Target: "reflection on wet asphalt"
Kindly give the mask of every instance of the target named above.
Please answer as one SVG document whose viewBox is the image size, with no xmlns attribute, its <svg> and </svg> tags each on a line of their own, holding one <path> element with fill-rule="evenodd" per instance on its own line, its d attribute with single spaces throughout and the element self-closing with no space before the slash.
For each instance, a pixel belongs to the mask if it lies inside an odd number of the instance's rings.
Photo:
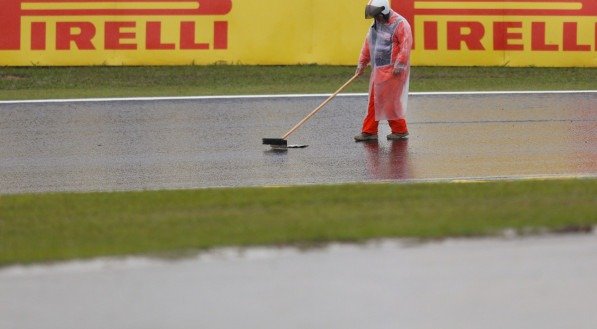
<svg viewBox="0 0 597 329">
<path fill-rule="evenodd" d="M 416 95 L 410 98 L 408 118 L 411 135 L 409 141 L 392 143 L 384 139 L 389 130 L 385 121 L 380 124 L 380 142 L 371 144 L 355 143 L 351 138 L 359 132 L 366 105 L 365 96 L 337 97 L 290 138 L 290 143 L 309 144 L 309 148 L 275 152 L 260 143 L 263 137 L 279 137 L 320 103 L 326 97 L 219 99 L 163 101 L 123 101 L 39 104 L 0 104 L 0 193 L 194 188 L 220 186 L 277 185 L 371 181 L 500 176 L 597 174 L 597 93 L 573 94 L 453 95 Z"/>
<path fill-rule="evenodd" d="M 425 328 L 459 329 L 466 328 L 501 329 L 507 328 L 576 329 L 593 329 L 597 320 L 595 309 L 597 285 L 597 236 L 592 233 L 587 235 L 534 237 L 530 238 L 449 240 L 419 244 L 402 240 L 389 240 L 360 245 L 333 245 L 322 249 L 302 251 L 289 248 L 277 249 L 219 250 L 186 260 L 173 261 L 138 258 L 87 261 L 44 266 L 0 268 L 0 328 L 22 329 L 187 328 L 241 328 L 280 329 L 326 328 L 330 329 Z"/>
</svg>

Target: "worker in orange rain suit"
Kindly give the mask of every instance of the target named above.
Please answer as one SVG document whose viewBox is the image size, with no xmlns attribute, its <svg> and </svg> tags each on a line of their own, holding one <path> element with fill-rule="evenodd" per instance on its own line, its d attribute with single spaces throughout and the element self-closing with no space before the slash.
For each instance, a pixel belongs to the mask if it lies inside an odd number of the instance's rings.
<svg viewBox="0 0 597 329">
<path fill-rule="evenodd" d="M 410 70 L 410 53 L 412 45 L 412 34 L 410 26 L 406 19 L 391 9 L 387 0 L 370 0 L 366 7 L 365 18 L 374 18 L 375 20 L 368 33 L 361 51 L 355 75 L 362 75 L 367 65 L 371 62 L 372 70 L 370 81 L 368 111 L 363 123 L 362 133 L 354 137 L 355 141 L 364 141 L 377 140 L 378 125 L 380 120 L 388 120 L 392 133 L 386 136 L 388 140 L 406 139 L 408 135 L 408 130 L 405 118 L 408 97 Z"/>
</svg>

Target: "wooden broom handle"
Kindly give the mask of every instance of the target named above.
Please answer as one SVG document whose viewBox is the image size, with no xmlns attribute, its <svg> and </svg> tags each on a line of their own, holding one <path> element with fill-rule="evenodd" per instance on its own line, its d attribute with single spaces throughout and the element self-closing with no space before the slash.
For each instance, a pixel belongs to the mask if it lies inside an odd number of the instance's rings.
<svg viewBox="0 0 597 329">
<path fill-rule="evenodd" d="M 281 139 L 285 139 L 296 130 L 300 127 L 310 118 L 315 114 L 321 109 L 339 93 L 346 87 L 355 80 L 358 76 L 359 75 L 355 75 L 351 78 L 334 93 L 330 96 L 322 103 L 304 118 L 285 134 Z"/>
</svg>

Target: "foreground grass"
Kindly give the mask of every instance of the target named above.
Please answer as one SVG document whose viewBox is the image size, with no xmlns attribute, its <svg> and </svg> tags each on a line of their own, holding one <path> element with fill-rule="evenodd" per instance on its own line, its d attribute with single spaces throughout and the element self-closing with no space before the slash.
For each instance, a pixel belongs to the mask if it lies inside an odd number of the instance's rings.
<svg viewBox="0 0 597 329">
<path fill-rule="evenodd" d="M 15 67 L 0 67 L 0 99 L 30 99 L 100 97 L 157 96 L 219 95 L 242 94 L 319 93 L 329 93 L 334 91 L 354 74 L 354 67 L 305 65 L 297 66 L 238 66 L 217 65 L 211 66 L 143 67 Z M 412 67 L 411 91 L 509 90 L 597 90 L 597 68 L 520 68 L 498 67 Z M 345 92 L 367 92 L 368 79 L 364 76 L 347 88 Z"/>
<path fill-rule="evenodd" d="M 309 244 L 336 241 L 359 241 L 373 238 L 390 237 L 438 238 L 445 237 L 491 235 L 508 228 L 524 232 L 542 230 L 564 230 L 575 227 L 590 227 L 597 224 L 597 180 L 578 180 L 530 181 L 455 184 L 388 184 L 225 189 L 107 193 L 67 193 L 0 196 L 0 265 L 101 256 L 148 253 L 155 254 L 177 252 L 227 246 Z"/>
</svg>

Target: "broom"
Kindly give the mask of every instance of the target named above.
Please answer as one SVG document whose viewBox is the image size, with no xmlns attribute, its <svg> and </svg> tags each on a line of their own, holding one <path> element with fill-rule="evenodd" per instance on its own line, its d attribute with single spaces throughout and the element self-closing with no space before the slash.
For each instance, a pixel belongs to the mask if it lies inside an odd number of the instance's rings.
<svg viewBox="0 0 597 329">
<path fill-rule="evenodd" d="M 269 145 L 275 148 L 303 148 L 308 146 L 306 145 L 288 145 L 287 138 L 300 127 L 309 119 L 320 110 L 329 102 L 358 77 L 358 75 L 354 75 L 344 84 L 335 92 L 330 96 L 316 108 L 293 127 L 285 134 L 280 138 L 263 138 L 262 141 L 264 145 Z"/>
</svg>

